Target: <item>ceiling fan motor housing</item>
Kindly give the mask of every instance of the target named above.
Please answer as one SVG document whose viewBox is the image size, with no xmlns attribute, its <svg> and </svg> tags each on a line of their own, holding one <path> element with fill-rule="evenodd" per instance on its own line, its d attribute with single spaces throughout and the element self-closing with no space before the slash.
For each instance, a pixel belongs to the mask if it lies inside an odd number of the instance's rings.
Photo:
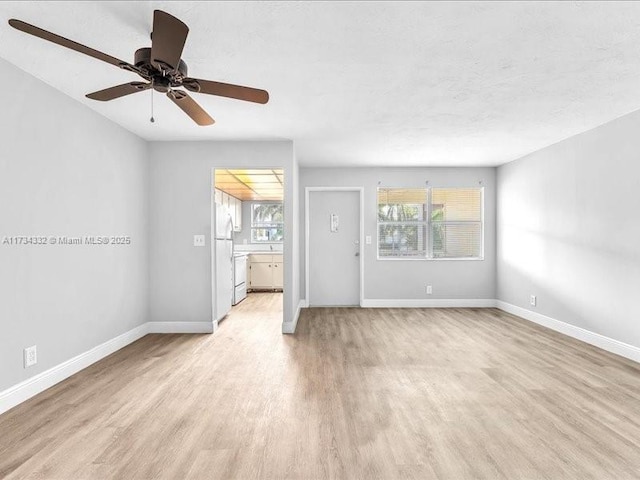
<svg viewBox="0 0 640 480">
<path fill-rule="evenodd" d="M 177 87 L 182 86 L 182 81 L 187 75 L 188 70 L 185 62 L 181 59 L 177 69 L 172 69 L 168 64 L 166 70 L 157 68 L 151 61 L 151 48 L 146 47 L 136 50 L 134 57 L 134 65 L 141 71 L 140 75 L 151 82 L 154 89 L 165 94 L 172 87 Z"/>
</svg>

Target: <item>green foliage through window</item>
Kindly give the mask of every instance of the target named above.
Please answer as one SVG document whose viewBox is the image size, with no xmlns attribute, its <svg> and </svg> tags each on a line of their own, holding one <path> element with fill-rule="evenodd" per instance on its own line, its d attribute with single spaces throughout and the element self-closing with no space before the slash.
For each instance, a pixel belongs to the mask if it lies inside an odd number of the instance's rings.
<svg viewBox="0 0 640 480">
<path fill-rule="evenodd" d="M 379 188 L 377 193 L 378 253 L 379 258 L 482 258 L 482 200 L 483 192 L 482 188 L 431 188 L 415 189 Z"/>
<path fill-rule="evenodd" d="M 251 206 L 251 243 L 282 243 L 284 236 L 284 212 L 282 203 L 253 203 Z"/>
</svg>

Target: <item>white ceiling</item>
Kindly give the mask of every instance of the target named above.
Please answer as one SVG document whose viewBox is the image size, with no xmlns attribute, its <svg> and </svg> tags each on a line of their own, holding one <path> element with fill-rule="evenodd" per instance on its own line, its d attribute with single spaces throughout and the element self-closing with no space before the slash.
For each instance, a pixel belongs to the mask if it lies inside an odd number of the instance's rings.
<svg viewBox="0 0 640 480">
<path fill-rule="evenodd" d="M 143 138 L 163 140 L 293 139 L 300 164 L 308 166 L 428 165 L 499 165 L 640 108 L 640 3 L 627 2 L 221 2 L 64 2 L 0 2 L 0 56 Z M 10 28 L 6 21 L 13 16 L 130 62 L 137 47 L 148 46 L 153 9 L 165 10 L 183 20 L 191 29 L 183 56 L 191 76 L 263 88 L 270 92 L 270 103 L 261 105 L 198 94 L 192 94 L 218 122 L 212 127 L 198 127 L 167 99 L 155 93 L 155 124 L 149 123 L 150 91 L 104 103 L 85 99 L 84 94 L 139 78 L 133 74 Z"/>
</svg>

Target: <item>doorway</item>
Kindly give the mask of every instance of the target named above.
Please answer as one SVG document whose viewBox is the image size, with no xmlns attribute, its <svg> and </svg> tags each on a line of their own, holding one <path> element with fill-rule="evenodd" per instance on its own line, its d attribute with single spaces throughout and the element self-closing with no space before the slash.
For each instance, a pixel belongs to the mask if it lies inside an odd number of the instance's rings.
<svg viewBox="0 0 640 480">
<path fill-rule="evenodd" d="M 307 187 L 305 208 L 306 254 L 305 264 L 306 272 L 306 296 L 309 306 L 357 306 L 362 304 L 362 275 L 363 271 L 362 252 L 362 188 L 356 187 L 351 188 Z"/>
<path fill-rule="evenodd" d="M 283 253 L 284 229 L 284 171 L 279 168 L 260 168 L 250 169 L 216 168 L 213 175 L 212 202 L 212 291 L 214 319 L 222 324 L 241 323 L 259 304 L 266 318 L 278 318 L 278 324 L 282 323 L 284 257 Z"/>
</svg>

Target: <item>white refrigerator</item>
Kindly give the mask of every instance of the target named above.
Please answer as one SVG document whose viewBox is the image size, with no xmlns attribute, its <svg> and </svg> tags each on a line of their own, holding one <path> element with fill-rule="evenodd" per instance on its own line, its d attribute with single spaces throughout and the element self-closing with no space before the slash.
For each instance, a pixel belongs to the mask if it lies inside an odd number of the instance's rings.
<svg viewBox="0 0 640 480">
<path fill-rule="evenodd" d="M 233 298 L 233 292 L 234 288 L 233 281 L 233 224 L 231 215 L 227 207 L 216 203 L 216 225 L 214 242 L 215 242 L 215 267 L 216 274 L 213 294 L 215 295 L 216 301 L 216 311 L 215 317 L 218 322 L 226 316 L 231 309 Z"/>
</svg>

